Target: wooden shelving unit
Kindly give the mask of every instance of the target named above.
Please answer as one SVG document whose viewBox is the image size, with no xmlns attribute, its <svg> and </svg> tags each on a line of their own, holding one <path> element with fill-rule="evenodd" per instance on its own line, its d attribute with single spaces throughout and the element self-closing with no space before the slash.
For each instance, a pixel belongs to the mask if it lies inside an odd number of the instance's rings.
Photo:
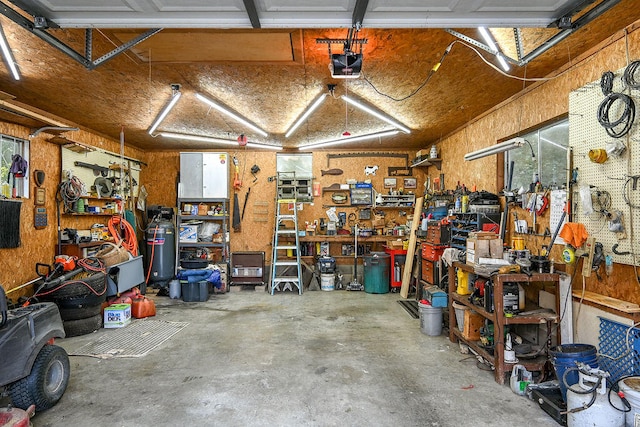
<svg viewBox="0 0 640 427">
<path fill-rule="evenodd" d="M 530 275 L 522 274 L 502 274 L 493 276 L 494 312 L 489 312 L 482 307 L 472 304 L 467 295 L 461 295 L 456 292 L 456 280 L 449 280 L 449 293 L 450 299 L 471 309 L 494 324 L 494 345 L 493 354 L 483 347 L 480 342 L 466 339 L 457 327 L 457 322 L 454 308 L 449 310 L 449 338 L 451 342 L 463 342 L 495 367 L 495 380 L 500 384 L 504 384 L 505 376 L 513 367 L 514 363 L 507 363 L 504 359 L 504 342 L 502 338 L 506 326 L 520 324 L 547 324 L 549 330 L 553 323 L 559 323 L 559 316 L 555 313 L 547 312 L 539 312 L 534 309 L 523 313 L 506 316 L 504 312 L 503 289 L 505 283 L 516 283 L 549 282 L 555 283 L 556 291 L 556 313 L 559 310 L 557 292 L 559 284 L 559 275 L 547 273 L 539 274 L 535 273 Z M 544 369 L 548 359 L 546 352 L 532 359 L 521 358 L 517 363 L 524 366 L 528 371 L 540 371 Z M 473 266 L 458 262 L 454 262 L 449 268 L 448 274 L 450 278 L 456 278 L 456 269 L 461 269 L 467 272 L 474 273 Z"/>
</svg>

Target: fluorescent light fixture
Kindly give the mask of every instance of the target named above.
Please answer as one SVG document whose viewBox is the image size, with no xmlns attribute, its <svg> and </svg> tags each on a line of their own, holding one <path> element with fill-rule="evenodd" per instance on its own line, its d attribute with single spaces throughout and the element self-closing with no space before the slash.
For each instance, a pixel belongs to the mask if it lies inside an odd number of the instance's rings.
<svg viewBox="0 0 640 427">
<path fill-rule="evenodd" d="M 506 72 L 510 70 L 510 67 L 504 58 L 503 54 L 502 53 L 498 53 L 496 56 L 498 60 L 504 71 L 506 71 Z"/>
<path fill-rule="evenodd" d="M 263 136 L 267 138 L 268 133 L 246 119 L 234 113 L 228 109 L 219 104 L 212 100 L 200 94 L 196 94 L 196 98 L 231 118 L 248 127 Z"/>
<path fill-rule="evenodd" d="M 303 123 L 311 114 L 314 111 L 321 105 L 326 98 L 327 94 L 324 93 L 311 104 L 307 109 L 286 133 L 285 136 L 287 139 L 299 126 L 299 125 Z"/>
<path fill-rule="evenodd" d="M 518 137 L 510 140 L 469 153 L 464 156 L 464 161 L 470 161 L 479 159 L 485 157 L 503 152 L 523 146 L 525 142 L 524 138 Z"/>
<path fill-rule="evenodd" d="M 398 134 L 399 131 L 395 129 L 389 130 L 366 134 L 335 139 L 327 140 L 309 144 L 299 146 L 298 149 L 301 150 L 306 150 L 308 149 L 326 147 L 336 145 L 366 140 L 379 138 Z"/>
<path fill-rule="evenodd" d="M 477 27 L 480 33 L 484 40 L 491 49 L 496 52 L 496 56 L 500 64 L 504 71 L 509 71 L 510 67 L 506 61 L 504 57 L 493 40 L 492 36 L 489 34 L 488 30 L 484 27 Z"/>
<path fill-rule="evenodd" d="M 151 126 L 148 130 L 149 134 L 153 135 L 153 133 L 168 114 L 174 107 L 180 98 L 182 93 L 178 90 L 174 90 L 171 99 L 168 104 L 167 104 L 156 118 Z"/>
<path fill-rule="evenodd" d="M 405 126 L 382 113 L 368 106 L 345 95 L 342 95 L 341 98 L 350 104 L 364 111 L 373 116 L 382 120 L 405 133 L 410 134 L 410 129 Z"/>
<path fill-rule="evenodd" d="M 15 80 L 20 80 L 20 75 L 16 65 L 14 57 L 10 47 L 4 33 L 2 26 L 0 24 L 0 48 L 2 52 L 3 57 L 9 68 Z"/>
<path fill-rule="evenodd" d="M 226 145 L 236 146 L 240 145 L 237 140 L 209 137 L 196 135 L 175 133 L 169 132 L 162 132 L 158 134 L 163 137 L 175 139 L 181 139 L 202 142 L 214 143 Z M 264 144 L 248 142 L 245 147 L 254 148 L 258 148 L 276 150 L 281 150 L 284 148 L 281 146 L 268 144 Z"/>
</svg>

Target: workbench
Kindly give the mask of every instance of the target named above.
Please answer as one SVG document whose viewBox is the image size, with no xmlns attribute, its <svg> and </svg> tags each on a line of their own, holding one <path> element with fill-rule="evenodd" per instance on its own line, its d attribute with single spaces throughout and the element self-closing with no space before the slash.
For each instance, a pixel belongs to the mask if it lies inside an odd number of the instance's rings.
<svg viewBox="0 0 640 427">
<path fill-rule="evenodd" d="M 515 364 L 523 365 L 528 371 L 543 371 L 548 360 L 547 351 L 532 359 L 521 358 L 517 363 L 509 363 L 504 360 L 504 331 L 509 325 L 540 324 L 546 324 L 549 332 L 553 324 L 559 323 L 559 300 L 557 291 L 559 287 L 559 274 L 546 273 L 518 274 L 497 274 L 492 277 L 493 285 L 493 296 L 500 296 L 493 299 L 494 311 L 490 312 L 481 307 L 470 302 L 467 295 L 461 295 L 456 292 L 456 268 L 474 274 L 474 266 L 455 261 L 448 269 L 449 279 L 449 294 L 451 302 L 456 302 L 474 311 L 487 320 L 493 322 L 494 328 L 494 344 L 493 353 L 482 345 L 480 341 L 465 338 L 458 327 L 454 308 L 449 308 L 449 338 L 451 342 L 463 342 L 491 364 L 495 369 L 495 381 L 504 385 L 505 375 L 509 373 Z M 505 283 L 529 284 L 535 282 L 550 282 L 555 284 L 556 294 L 556 313 L 550 312 L 541 312 L 538 307 L 527 307 L 527 312 L 505 316 L 503 296 Z M 551 334 L 547 336 L 546 350 L 551 346 Z M 559 331 L 557 339 L 560 343 Z"/>
</svg>

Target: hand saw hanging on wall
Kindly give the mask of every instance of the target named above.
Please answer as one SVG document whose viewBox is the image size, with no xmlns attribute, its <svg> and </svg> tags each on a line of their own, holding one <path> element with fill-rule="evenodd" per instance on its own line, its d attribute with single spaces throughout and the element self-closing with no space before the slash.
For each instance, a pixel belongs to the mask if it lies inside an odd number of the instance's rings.
<svg viewBox="0 0 640 427">
<path fill-rule="evenodd" d="M 240 180 L 239 173 L 239 163 L 238 159 L 234 155 L 233 160 L 235 171 L 233 187 L 236 192 L 240 190 L 242 186 L 242 181 Z"/>
</svg>

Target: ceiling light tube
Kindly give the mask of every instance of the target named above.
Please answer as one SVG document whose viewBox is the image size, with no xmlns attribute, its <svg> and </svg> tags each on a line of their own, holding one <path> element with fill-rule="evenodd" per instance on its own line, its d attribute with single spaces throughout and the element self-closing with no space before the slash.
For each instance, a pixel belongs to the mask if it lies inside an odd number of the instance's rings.
<svg viewBox="0 0 640 427">
<path fill-rule="evenodd" d="M 482 149 L 469 153 L 464 156 L 464 161 L 470 161 L 479 159 L 485 157 L 503 152 L 523 146 L 525 142 L 524 138 L 517 137 L 492 146 L 486 147 Z"/>
<path fill-rule="evenodd" d="M 307 109 L 286 133 L 285 136 L 287 139 L 299 126 L 299 125 L 303 123 L 311 114 L 314 111 L 321 105 L 326 98 L 327 94 L 324 93 L 311 104 Z"/>
<path fill-rule="evenodd" d="M 196 94 L 196 98 L 231 118 L 248 127 L 263 136 L 267 138 L 268 133 L 246 119 L 232 112 L 228 109 L 208 98 L 200 94 Z"/>
<path fill-rule="evenodd" d="M 496 52 L 496 56 L 500 64 L 504 71 L 509 71 L 510 67 L 502 54 L 499 50 L 498 47 L 493 40 L 492 36 L 489 34 L 488 30 L 484 27 L 478 27 L 478 29 L 485 42 L 489 47 L 492 50 Z"/>
<path fill-rule="evenodd" d="M 372 139 L 395 135 L 398 134 L 399 131 L 395 129 L 391 130 L 387 130 L 373 133 L 341 138 L 322 141 L 314 143 L 299 146 L 298 149 L 303 150 L 325 147 L 336 145 Z"/>
<path fill-rule="evenodd" d="M 20 75 L 14 59 L 13 54 L 4 33 L 2 26 L 0 26 L 0 48 L 2 52 L 4 59 L 8 66 L 15 80 L 20 80 Z"/>
<path fill-rule="evenodd" d="M 342 95 L 341 98 L 350 104 L 362 110 L 373 116 L 382 120 L 400 130 L 405 133 L 410 134 L 410 129 L 382 113 L 368 106 L 345 95 Z"/>
<path fill-rule="evenodd" d="M 485 42 L 489 47 L 491 49 L 494 51 L 498 51 L 498 49 L 491 36 L 485 27 L 478 27 L 478 29 Z"/>
<path fill-rule="evenodd" d="M 220 138 L 210 137 L 195 135 L 175 133 L 169 132 L 162 132 L 158 134 L 163 137 L 175 139 L 181 139 L 201 142 L 216 143 L 226 145 L 238 146 L 239 144 L 237 140 L 226 139 Z M 274 150 L 281 150 L 284 148 L 282 146 L 249 142 L 246 145 L 246 147 L 253 148 L 258 148 Z"/>
<path fill-rule="evenodd" d="M 168 114 L 174 107 L 182 95 L 180 91 L 174 91 L 171 99 L 161 112 L 156 118 L 151 126 L 148 130 L 149 134 L 153 135 L 153 133 Z"/>
</svg>

